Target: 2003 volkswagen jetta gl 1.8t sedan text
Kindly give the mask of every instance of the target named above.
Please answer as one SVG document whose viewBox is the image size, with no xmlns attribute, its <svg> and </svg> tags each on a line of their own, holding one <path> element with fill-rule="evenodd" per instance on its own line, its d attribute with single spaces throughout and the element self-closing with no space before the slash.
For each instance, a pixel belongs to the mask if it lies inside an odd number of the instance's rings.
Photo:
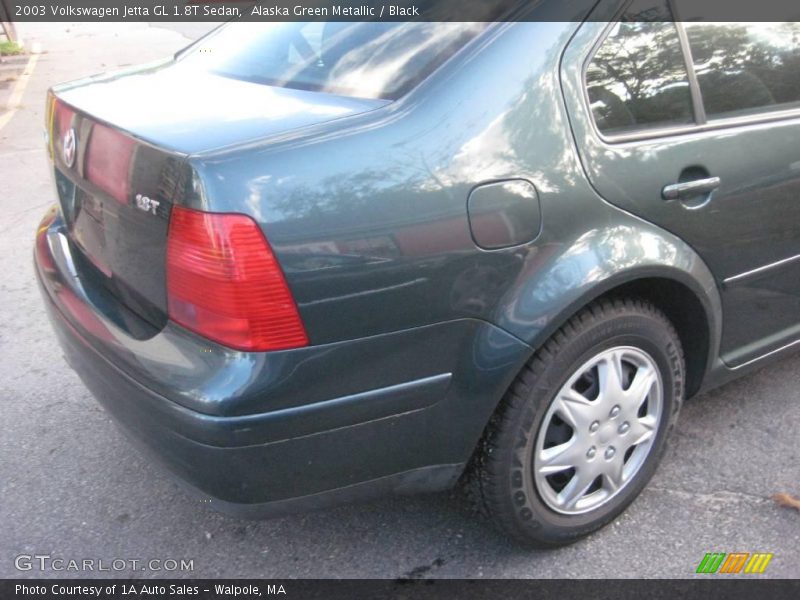
<svg viewBox="0 0 800 600">
<path fill-rule="evenodd" d="M 39 228 L 34 253 L 43 296 L 69 363 L 133 439 L 220 509 L 258 517 L 395 493 L 443 490 L 463 479 L 475 498 L 514 538 L 541 546 L 569 543 L 611 521 L 636 497 L 654 473 L 683 400 L 788 353 L 800 340 L 800 64 L 794 23 L 674 23 L 667 3 L 650 0 L 625 7 L 601 1 L 590 18 L 561 22 L 429 23 L 231 23 L 166 62 L 54 87 L 48 100 L 48 137 L 58 201 Z"/>
</svg>

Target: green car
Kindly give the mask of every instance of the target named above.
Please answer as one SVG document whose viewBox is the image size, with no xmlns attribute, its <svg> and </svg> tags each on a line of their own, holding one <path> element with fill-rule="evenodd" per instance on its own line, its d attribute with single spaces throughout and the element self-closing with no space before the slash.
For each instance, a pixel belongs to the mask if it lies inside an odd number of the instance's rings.
<svg viewBox="0 0 800 600">
<path fill-rule="evenodd" d="M 561 0 L 529 5 L 533 18 L 487 23 L 377 22 L 231 23 L 166 61 L 54 87 L 48 97 L 48 143 L 57 199 L 37 233 L 35 256 L 42 293 L 67 359 L 93 393 L 138 444 L 217 509 L 256 518 L 380 496 L 444 490 L 462 481 L 477 504 L 516 540 L 547 547 L 572 542 L 613 520 L 636 498 L 655 471 L 683 400 L 789 354 L 800 345 L 800 56 L 798 23 L 674 23 L 667 0 L 604 1 L 576 21 L 552 22 L 534 18 Z"/>
</svg>

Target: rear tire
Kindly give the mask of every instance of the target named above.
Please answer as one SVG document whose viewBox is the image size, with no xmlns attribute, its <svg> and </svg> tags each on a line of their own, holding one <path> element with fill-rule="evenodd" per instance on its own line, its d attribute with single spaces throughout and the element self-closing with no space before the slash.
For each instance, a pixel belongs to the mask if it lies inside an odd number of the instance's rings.
<svg viewBox="0 0 800 600">
<path fill-rule="evenodd" d="M 675 329 L 663 313 L 647 302 L 635 299 L 601 300 L 582 310 L 553 335 L 522 369 L 489 422 L 466 476 L 469 493 L 481 511 L 488 514 L 505 532 L 526 545 L 550 547 L 572 543 L 607 524 L 626 509 L 653 475 L 665 449 L 667 437 L 676 420 L 684 394 L 685 368 L 681 345 Z"/>
</svg>

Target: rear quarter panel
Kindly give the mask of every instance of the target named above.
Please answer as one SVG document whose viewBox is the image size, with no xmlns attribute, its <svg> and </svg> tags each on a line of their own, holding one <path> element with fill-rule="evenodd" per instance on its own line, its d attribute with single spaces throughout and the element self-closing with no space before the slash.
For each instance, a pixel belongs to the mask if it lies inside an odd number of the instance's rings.
<svg viewBox="0 0 800 600">
<path fill-rule="evenodd" d="M 676 277 L 697 291 L 712 318 L 719 303 L 712 277 L 695 253 L 675 237 L 601 200 L 587 183 L 577 155 L 561 91 L 559 68 L 562 51 L 578 26 L 574 23 L 529 22 L 498 25 L 402 100 L 372 112 L 227 151 L 189 157 L 195 173 L 194 193 L 187 196 L 189 203 L 207 210 L 245 212 L 258 219 L 283 266 L 314 344 L 333 342 L 462 318 L 480 319 L 500 326 L 534 348 L 585 303 L 615 285 L 640 276 Z M 478 249 L 470 234 L 466 208 L 469 193 L 478 183 L 516 178 L 532 181 L 538 191 L 543 223 L 540 235 L 531 243 L 495 251 Z"/>
</svg>

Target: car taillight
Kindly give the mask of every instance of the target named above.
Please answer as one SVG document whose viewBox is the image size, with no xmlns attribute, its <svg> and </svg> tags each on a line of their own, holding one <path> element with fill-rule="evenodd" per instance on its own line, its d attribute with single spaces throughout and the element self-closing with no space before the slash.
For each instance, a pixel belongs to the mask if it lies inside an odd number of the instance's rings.
<svg viewBox="0 0 800 600">
<path fill-rule="evenodd" d="M 130 192 L 129 188 L 131 175 L 130 170 L 136 143 L 133 139 L 107 127 L 96 123 L 92 128 L 86 152 L 85 169 L 85 177 L 118 201 L 123 204 L 128 203 Z"/>
<path fill-rule="evenodd" d="M 172 211 L 168 233 L 167 267 L 168 313 L 172 320 L 204 337 L 231 348 L 248 351 L 263 351 L 289 349 L 309 345 L 306 331 L 278 261 L 257 223 L 246 215 L 208 213 L 175 206 Z"/>
<path fill-rule="evenodd" d="M 48 135 L 48 150 L 50 158 L 53 159 L 56 151 L 60 148 L 67 131 L 72 127 L 73 119 L 76 112 L 59 100 L 50 91 L 48 95 L 46 115 L 46 124 Z"/>
</svg>

